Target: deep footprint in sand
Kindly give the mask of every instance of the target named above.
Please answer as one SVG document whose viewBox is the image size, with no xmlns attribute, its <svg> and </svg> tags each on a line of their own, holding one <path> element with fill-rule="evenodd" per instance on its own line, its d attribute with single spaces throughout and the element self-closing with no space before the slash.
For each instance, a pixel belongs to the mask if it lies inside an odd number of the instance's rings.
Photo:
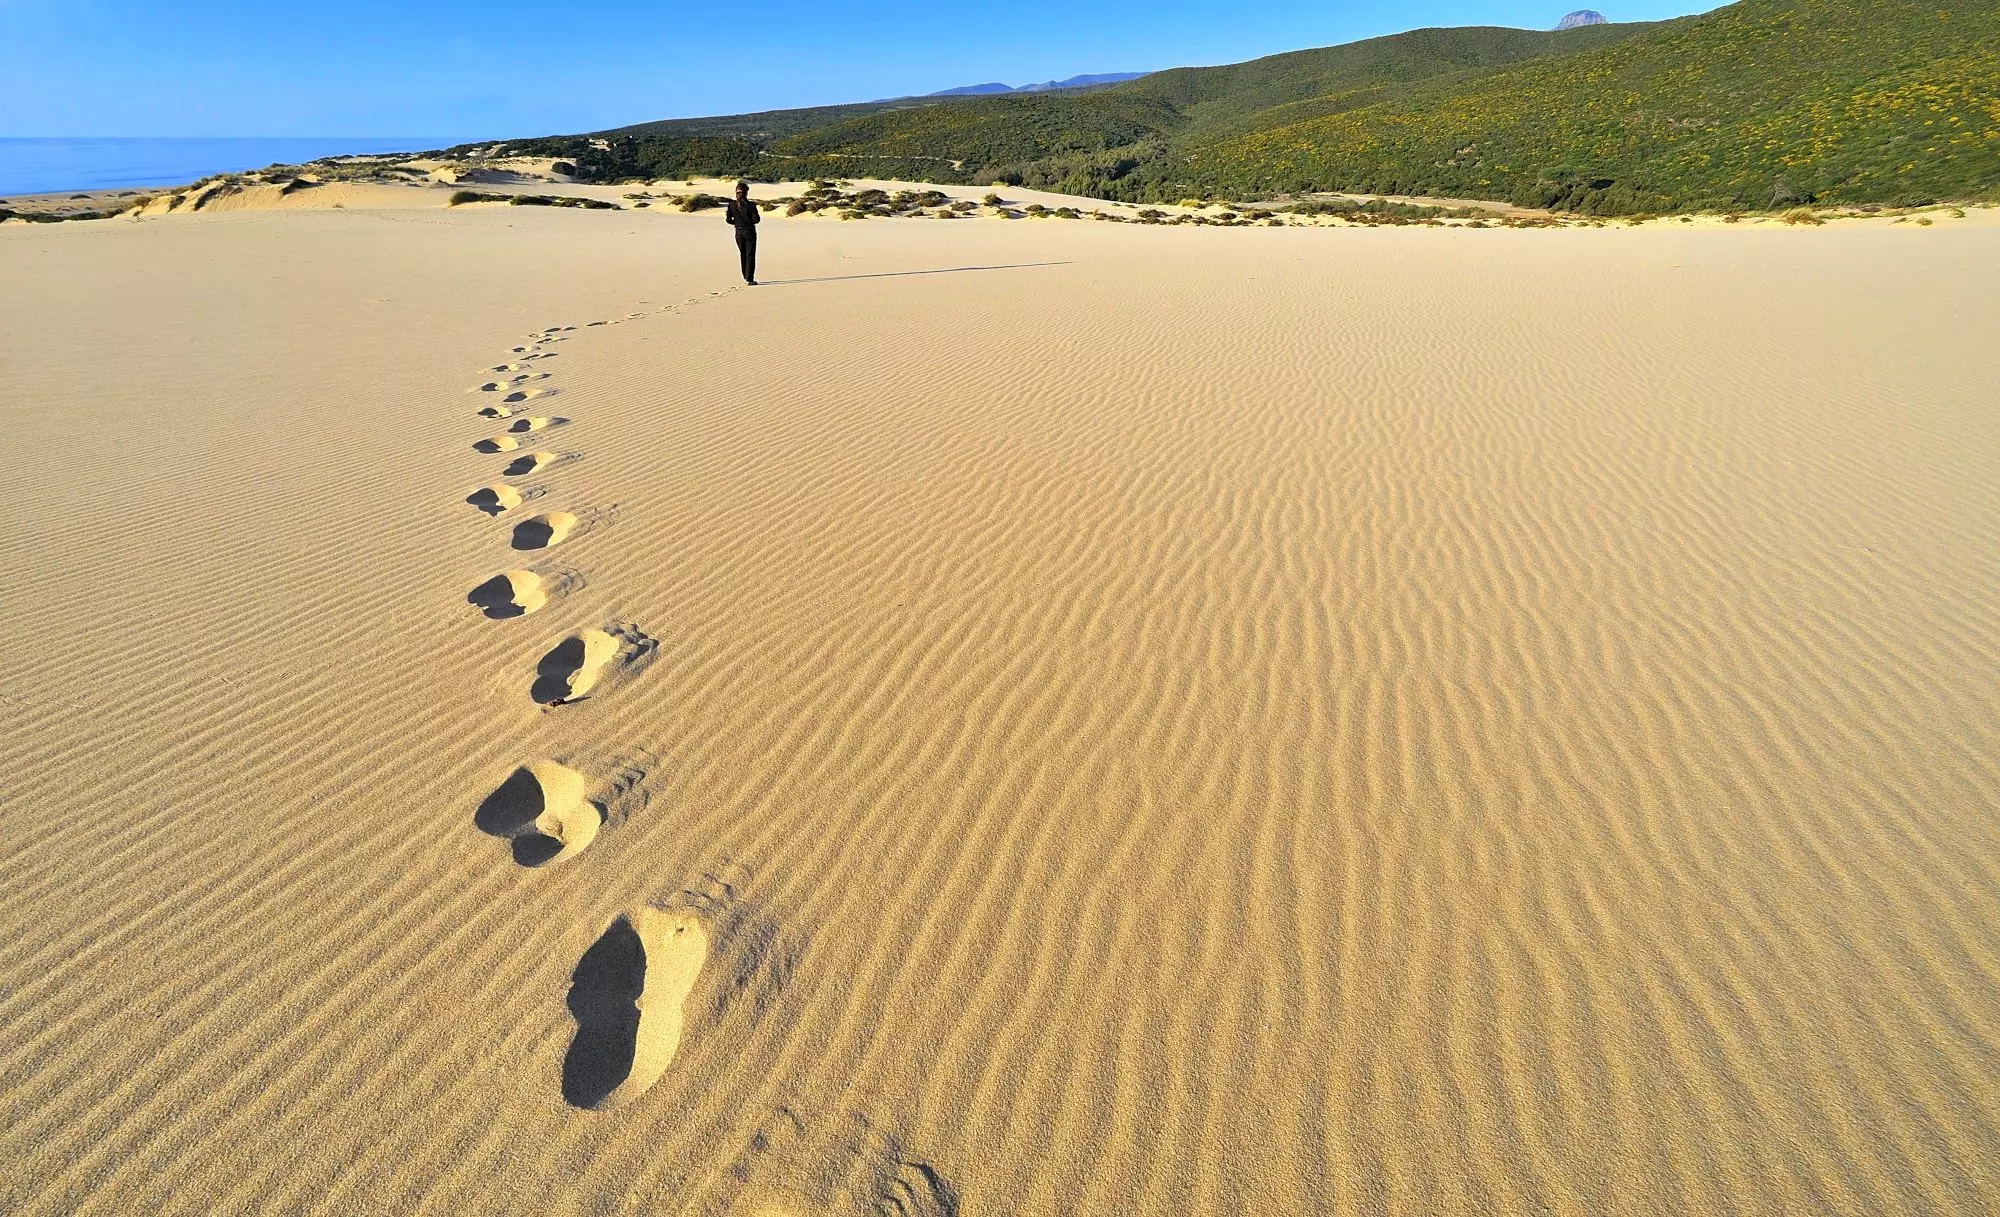
<svg viewBox="0 0 2000 1217">
<path fill-rule="evenodd" d="M 525 416 L 516 418 L 509 425 L 508 432 L 515 435 L 526 434 L 568 424 L 568 418 L 553 416 Z"/>
<path fill-rule="evenodd" d="M 543 397 L 555 395 L 556 390 L 549 388 L 535 388 L 531 389 L 518 389 L 507 393 L 501 401 L 511 404 L 515 404 Z"/>
<path fill-rule="evenodd" d="M 604 672 L 619 655 L 619 640 L 604 630 L 585 629 L 564 639 L 538 662 L 536 679 L 531 687 L 531 698 L 544 706 L 561 706 L 584 698 L 594 689 Z"/>
<path fill-rule="evenodd" d="M 595 840 L 604 818 L 602 810 L 587 797 L 587 781 L 581 773 L 555 761 L 538 760 L 519 766 L 485 799 L 475 813 L 475 823 L 484 833 L 510 839 L 516 863 L 530 867 L 546 866 L 581 853 Z"/>
<path fill-rule="evenodd" d="M 511 544 L 514 549 L 524 551 L 547 549 L 563 542 L 575 533 L 582 520 L 574 513 L 557 511 L 538 514 L 520 522 L 513 530 Z"/>
<path fill-rule="evenodd" d="M 690 910 L 665 910 L 648 907 L 618 918 L 585 953 L 575 968 L 566 1001 L 577 1025 L 561 1071 L 563 1096 L 573 1107 L 610 1111 L 630 1103 L 659 1079 L 673 1059 L 684 1033 L 684 1007 L 699 977 L 708 952 L 708 934 L 700 918 Z"/>
<path fill-rule="evenodd" d="M 466 497 L 465 501 L 490 517 L 500 515 L 519 506 L 525 501 L 540 497 L 544 492 L 540 487 L 517 487 L 500 482 L 477 489 Z"/>
<path fill-rule="evenodd" d="M 521 455 L 509 463 L 502 471 L 502 476 L 516 477 L 535 473 L 547 467 L 558 459 L 558 454 L 545 451 L 535 451 Z"/>
<path fill-rule="evenodd" d="M 473 449 L 481 454 L 494 454 L 515 451 L 520 447 L 520 441 L 512 435 L 503 435 L 474 442 Z"/>
<path fill-rule="evenodd" d="M 561 641 L 540 659 L 530 693 L 532 700 L 551 709 L 583 700 L 612 676 L 626 677 L 646 666 L 657 653 L 658 642 L 634 627 L 620 624 L 606 629 L 583 629 Z"/>
<path fill-rule="evenodd" d="M 481 609 L 489 619 L 502 619 L 523 616 L 536 612 L 548 602 L 549 591 L 542 576 L 537 572 L 523 569 L 509 571 L 496 575 L 474 588 L 467 596 L 468 601 Z"/>
<path fill-rule="evenodd" d="M 495 419 L 504 419 L 512 417 L 513 411 L 505 406 L 497 405 L 490 405 L 481 408 L 475 413 L 480 417 Z"/>
</svg>

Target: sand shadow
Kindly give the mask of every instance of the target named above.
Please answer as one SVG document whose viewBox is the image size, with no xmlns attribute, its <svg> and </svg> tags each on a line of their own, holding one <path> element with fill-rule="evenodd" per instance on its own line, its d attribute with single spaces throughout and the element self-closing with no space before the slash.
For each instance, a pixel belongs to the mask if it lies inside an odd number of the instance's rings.
<svg viewBox="0 0 2000 1217">
<path fill-rule="evenodd" d="M 981 272 L 1069 265 L 1069 260 L 1012 264 L 999 264 L 987 266 L 973 266 L 889 272 L 878 272 L 848 275 L 766 280 L 759 280 L 760 286 L 790 285 L 879 278 Z"/>
<path fill-rule="evenodd" d="M 515 863 L 525 867 L 539 867 L 582 852 L 592 844 L 604 822 L 604 812 L 586 796 L 586 778 L 561 762 L 532 761 L 516 768 L 474 811 L 475 826 L 487 834 L 509 840 Z"/>
<path fill-rule="evenodd" d="M 505 485 L 495 485 L 479 488 L 466 497 L 464 501 L 490 517 L 495 517 L 521 504 L 530 495 L 519 488 Z"/>
<path fill-rule="evenodd" d="M 540 579 L 531 572 L 506 572 L 492 577 L 467 593 L 467 601 L 478 608 L 490 619 L 506 619 L 522 616 L 541 606 L 544 598 L 540 590 Z"/>
<path fill-rule="evenodd" d="M 564 852 L 566 845 L 564 839 L 535 830 L 528 830 L 514 837 L 510 843 L 511 853 L 516 864 L 526 868 L 539 868 L 553 861 Z"/>
<path fill-rule="evenodd" d="M 538 661 L 536 678 L 531 686 L 531 699 L 545 706 L 559 705 L 571 697 L 573 681 L 591 659 L 589 641 L 582 633 L 565 639 Z M 598 658 L 598 667 L 606 661 Z"/>
<path fill-rule="evenodd" d="M 511 547 L 519 551 L 530 551 L 548 548 L 563 541 L 576 532 L 581 522 L 576 514 L 565 512 L 549 512 L 529 518 L 516 525 L 511 536 Z"/>
<path fill-rule="evenodd" d="M 497 837 L 512 837 L 531 827 L 546 809 L 542 784 L 526 766 L 514 770 L 505 781 L 483 800 L 474 816 L 475 825 L 482 831 Z"/>
<path fill-rule="evenodd" d="M 621 915 L 582 956 L 574 970 L 566 1003 L 578 1026 L 562 1067 L 562 1090 L 565 1101 L 578 1108 L 598 1108 L 631 1074 L 637 1050 L 641 1012 L 637 1003 L 645 988 L 646 952 L 638 932 L 628 917 Z"/>
<path fill-rule="evenodd" d="M 563 458 L 552 452 L 535 451 L 518 456 L 502 470 L 502 476 L 526 476 L 548 466 Z"/>
<path fill-rule="evenodd" d="M 659 1079 L 675 1056 L 683 1034 L 684 1007 L 702 971 L 709 949 L 709 936 L 699 916 L 687 909 L 644 908 L 618 918 L 579 960 L 566 1001 L 578 1027 L 563 1063 L 562 1090 L 566 1102 L 583 1109 L 608 1110 L 630 1103 Z"/>
<path fill-rule="evenodd" d="M 659 642 L 631 624 L 619 624 L 600 629 L 587 627 L 565 638 L 539 660 L 530 691 L 531 699 L 549 710 L 583 700 L 614 680 L 628 677 L 644 669 L 657 657 Z"/>
</svg>

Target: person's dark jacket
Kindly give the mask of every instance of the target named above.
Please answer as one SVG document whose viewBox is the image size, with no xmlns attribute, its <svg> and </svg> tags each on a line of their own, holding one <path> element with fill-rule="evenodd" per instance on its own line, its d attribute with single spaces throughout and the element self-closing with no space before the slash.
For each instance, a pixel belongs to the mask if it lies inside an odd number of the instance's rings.
<svg viewBox="0 0 2000 1217">
<path fill-rule="evenodd" d="M 729 224 L 739 229 L 754 228 L 760 221 L 760 210 L 754 201 L 746 199 L 742 201 L 731 199 L 726 202 L 726 219 Z"/>
</svg>

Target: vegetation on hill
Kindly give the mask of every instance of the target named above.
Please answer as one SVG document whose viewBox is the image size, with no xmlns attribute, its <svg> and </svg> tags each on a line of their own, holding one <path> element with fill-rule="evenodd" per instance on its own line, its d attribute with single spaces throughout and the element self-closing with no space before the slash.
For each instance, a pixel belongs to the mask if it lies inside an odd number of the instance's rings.
<svg viewBox="0 0 2000 1217">
<path fill-rule="evenodd" d="M 1238 64 L 1201 68 L 1177 68 L 1153 74 L 1125 88 L 1166 102 L 1187 113 L 1197 130 L 1227 129 L 1239 120 L 1291 103 L 1348 94 L 1358 90 L 1408 84 L 1450 74 L 1482 71 L 1545 55 L 1585 51 L 1620 41 L 1655 27 L 1653 23 L 1627 23 L 1559 33 L 1492 27 L 1430 28 L 1330 47 L 1284 53 Z"/>
<path fill-rule="evenodd" d="M 941 103 L 940 99 L 900 99 L 893 101 L 882 101 L 687 119 L 662 120 L 626 126 L 593 133 L 597 138 L 624 138 L 641 139 L 700 136 L 765 142 L 818 129 L 855 118 L 890 110 L 915 108 Z"/>
<path fill-rule="evenodd" d="M 1458 194 L 1600 213 L 1770 207 L 1799 202 L 1908 204 L 1989 195 L 2000 186 L 2000 6 L 1954 0 L 1746 0 L 1708 15 L 1681 20 L 1585 55 L 1531 61 L 1471 78 L 1419 85 L 1394 98 L 1179 150 L 1189 180 L 1218 188 L 1278 190 L 1338 187 L 1380 192 Z"/>
<path fill-rule="evenodd" d="M 798 157 L 836 155 L 926 159 L 983 166 L 1019 159 L 1125 147 L 1185 125 L 1186 117 L 1171 104 L 1152 97 L 1119 91 L 1077 95 L 1031 94 L 972 97 L 950 104 L 872 115 L 779 141 L 770 149 L 775 154 Z"/>
<path fill-rule="evenodd" d="M 1586 25 L 1559 33 L 1482 28 L 1426 30 L 1219 67 L 1175 69 L 1102 90 L 885 103 L 649 124 L 604 133 L 509 143 L 507 151 L 569 159 L 585 181 L 716 174 L 763 178 L 884 176 L 940 182 L 1006 183 L 1137 202 L 1339 191 L 1496 199 L 1592 214 L 1784 207 L 1799 203 L 1896 204 L 2000 196 L 2000 6 L 1989 0 L 1745 0 L 1707 14 L 1663 23 Z"/>
<path fill-rule="evenodd" d="M 509 141 L 504 146 L 508 156 L 559 158 L 571 166 L 571 175 L 582 181 L 612 181 L 697 176 L 754 176 L 760 171 L 760 149 L 748 141 L 716 137 L 651 135 L 599 137 L 565 136 Z"/>
</svg>

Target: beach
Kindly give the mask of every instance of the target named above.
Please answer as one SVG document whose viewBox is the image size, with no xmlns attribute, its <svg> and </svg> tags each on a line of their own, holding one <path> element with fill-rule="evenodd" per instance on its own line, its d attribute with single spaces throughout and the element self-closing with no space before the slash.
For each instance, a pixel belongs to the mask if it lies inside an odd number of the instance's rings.
<svg viewBox="0 0 2000 1217">
<path fill-rule="evenodd" d="M 244 210 L 0 227 L 10 522 L 0 546 L 0 1043 L 0 1209 L 12 1213 L 1006 1214 L 1983 1213 L 2000 1204 L 2000 754 L 2000 221 L 1677 224 L 1558 230 L 1203 228 L 1028 219 L 764 219 L 760 287 L 742 288 L 719 213 L 441 204 L 438 189 L 329 185 Z"/>
</svg>

